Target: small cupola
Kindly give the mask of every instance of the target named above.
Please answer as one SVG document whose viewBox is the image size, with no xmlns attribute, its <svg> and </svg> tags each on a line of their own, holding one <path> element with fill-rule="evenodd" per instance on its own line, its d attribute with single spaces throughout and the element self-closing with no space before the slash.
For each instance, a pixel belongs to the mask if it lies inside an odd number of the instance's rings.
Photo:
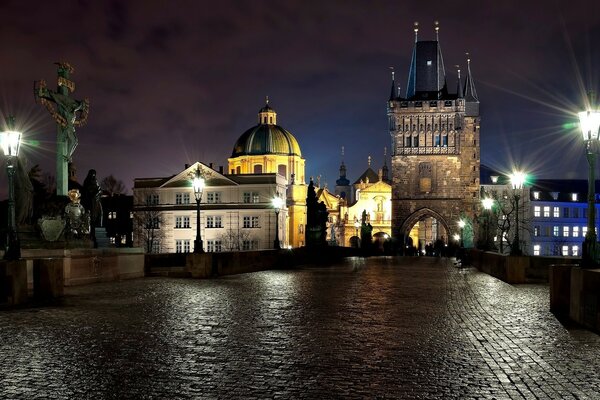
<svg viewBox="0 0 600 400">
<path fill-rule="evenodd" d="M 266 99 L 266 103 L 264 107 L 259 110 L 258 117 L 258 123 L 264 125 L 276 125 L 277 123 L 276 119 L 277 115 L 275 111 L 269 106 L 269 100 L 267 95 Z"/>
</svg>

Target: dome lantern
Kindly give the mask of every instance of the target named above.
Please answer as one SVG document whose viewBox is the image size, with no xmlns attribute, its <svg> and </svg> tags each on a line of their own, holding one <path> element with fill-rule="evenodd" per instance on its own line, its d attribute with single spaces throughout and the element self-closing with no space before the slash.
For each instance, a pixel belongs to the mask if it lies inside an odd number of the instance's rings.
<svg viewBox="0 0 600 400">
<path fill-rule="evenodd" d="M 277 121 L 276 119 L 277 115 L 275 111 L 269 106 L 269 100 L 267 95 L 266 99 L 266 103 L 264 107 L 259 110 L 258 117 L 258 123 L 264 125 L 276 125 Z"/>
</svg>

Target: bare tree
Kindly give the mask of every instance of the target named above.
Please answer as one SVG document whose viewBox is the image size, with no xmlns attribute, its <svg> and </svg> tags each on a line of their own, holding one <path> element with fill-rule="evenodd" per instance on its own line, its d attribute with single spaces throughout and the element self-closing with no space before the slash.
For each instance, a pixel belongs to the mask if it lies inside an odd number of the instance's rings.
<svg viewBox="0 0 600 400">
<path fill-rule="evenodd" d="M 147 253 L 155 253 L 160 251 L 161 244 L 165 239 L 165 233 L 163 224 L 165 223 L 162 211 L 158 203 L 158 197 L 154 198 L 153 193 L 137 193 L 134 199 L 134 216 L 133 225 L 134 241 L 136 246 L 144 248 Z"/>
<path fill-rule="evenodd" d="M 101 183 L 101 187 L 104 192 L 111 196 L 121 194 L 126 194 L 127 190 L 125 185 L 122 181 L 117 179 L 111 174 L 103 179 Z"/>
<path fill-rule="evenodd" d="M 161 226 L 164 222 L 162 214 L 159 210 L 139 210 L 134 212 L 134 232 L 136 245 L 144 248 L 147 253 L 155 253 L 160 247 L 162 242 L 165 238 L 164 232 L 161 228 Z"/>
<path fill-rule="evenodd" d="M 242 242 L 250 240 L 250 233 L 246 230 L 236 229 L 238 230 L 231 229 L 227 229 L 223 234 L 218 237 L 222 243 L 222 247 L 224 251 L 239 251 L 242 247 Z"/>
<path fill-rule="evenodd" d="M 487 194 L 494 199 L 496 205 L 490 223 L 490 230 L 498 232 L 497 237 L 498 248 L 500 253 L 510 252 L 514 244 L 513 240 L 516 232 L 516 220 L 515 215 L 517 211 L 517 198 L 511 191 L 512 189 L 503 188 L 502 190 L 492 190 Z M 530 202 L 528 195 L 522 195 L 518 197 L 519 225 L 519 232 L 526 232 L 531 236 L 531 221 L 528 213 Z M 521 249 L 525 251 L 524 240 L 522 236 L 519 245 Z"/>
</svg>

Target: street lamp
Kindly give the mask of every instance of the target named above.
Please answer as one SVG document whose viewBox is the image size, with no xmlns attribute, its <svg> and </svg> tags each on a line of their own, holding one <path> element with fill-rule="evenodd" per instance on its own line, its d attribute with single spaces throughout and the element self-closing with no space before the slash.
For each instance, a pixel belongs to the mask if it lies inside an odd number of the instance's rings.
<svg viewBox="0 0 600 400">
<path fill-rule="evenodd" d="M 509 175 L 509 177 L 513 190 L 513 194 L 515 201 L 515 222 L 516 228 L 510 255 L 522 255 L 520 247 L 520 242 L 519 233 L 520 229 L 519 222 L 519 204 L 521 192 L 524 183 L 526 178 L 526 174 L 520 171 L 513 171 L 513 173 Z"/>
<path fill-rule="evenodd" d="M 15 119 L 12 115 L 7 118 L 7 130 L 0 133 L 0 143 L 3 152 L 7 159 L 7 172 L 9 189 L 8 196 L 8 220 L 7 239 L 4 258 L 7 260 L 16 260 L 21 257 L 20 246 L 16 229 L 15 212 L 15 204 L 14 179 L 16 158 L 18 155 L 21 137 L 21 132 L 15 130 Z"/>
<path fill-rule="evenodd" d="M 595 111 L 587 110 L 579 113 L 580 124 L 583 137 L 586 144 L 586 154 L 589 166 L 588 189 L 588 213 L 587 230 L 582 250 L 582 266 L 590 268 L 598 265 L 598 251 L 597 236 L 595 230 L 595 177 L 596 155 L 598 148 L 600 129 L 600 111 Z"/>
<path fill-rule="evenodd" d="M 279 237 L 279 213 L 283 205 L 283 200 L 281 197 L 277 196 L 272 199 L 272 205 L 275 211 L 276 220 L 275 229 L 274 249 L 278 250 L 281 249 Z"/>
<path fill-rule="evenodd" d="M 197 208 L 197 218 L 196 225 L 197 227 L 196 238 L 194 242 L 194 253 L 204 253 L 202 241 L 201 236 L 200 213 L 200 205 L 204 188 L 205 188 L 205 181 L 201 174 L 199 165 L 196 170 L 195 175 L 192 182 Z"/>
<path fill-rule="evenodd" d="M 355 235 L 357 239 L 356 242 L 358 248 L 359 246 L 359 242 L 360 240 L 358 231 L 361 225 L 361 224 L 356 218 L 354 223 L 355 229 Z"/>
<path fill-rule="evenodd" d="M 482 201 L 482 205 L 486 213 L 485 222 L 485 241 L 484 245 L 486 250 L 490 250 L 492 246 L 490 246 L 490 226 L 491 214 L 494 203 L 494 199 L 490 198 L 484 198 L 480 201 Z"/>
</svg>

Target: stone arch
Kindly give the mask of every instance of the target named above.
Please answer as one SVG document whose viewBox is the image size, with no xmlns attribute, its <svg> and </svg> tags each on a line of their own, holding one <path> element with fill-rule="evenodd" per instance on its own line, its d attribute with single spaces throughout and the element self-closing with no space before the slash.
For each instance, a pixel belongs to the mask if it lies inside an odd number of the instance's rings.
<svg viewBox="0 0 600 400">
<path fill-rule="evenodd" d="M 430 208 L 424 207 L 414 212 L 405 219 L 401 226 L 400 232 L 404 238 L 405 237 L 408 236 L 410 229 L 420 220 L 426 217 L 430 217 L 436 219 L 444 228 L 449 235 L 452 232 L 446 220 L 442 215 L 435 211 Z"/>
</svg>

